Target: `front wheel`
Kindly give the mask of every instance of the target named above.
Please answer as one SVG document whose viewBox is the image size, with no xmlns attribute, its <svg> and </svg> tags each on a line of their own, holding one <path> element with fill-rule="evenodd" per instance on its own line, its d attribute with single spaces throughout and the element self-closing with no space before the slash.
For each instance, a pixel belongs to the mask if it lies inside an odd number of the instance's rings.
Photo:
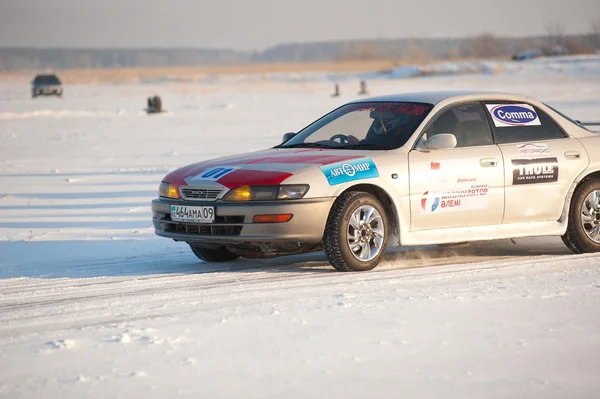
<svg viewBox="0 0 600 399">
<path fill-rule="evenodd" d="M 568 248 L 577 253 L 600 252 L 600 180 L 589 180 L 578 187 L 574 192 L 569 211 L 569 219 L 566 233 L 562 236 L 562 240 Z"/>
<path fill-rule="evenodd" d="M 224 248 L 218 249 L 208 249 L 199 247 L 195 247 L 190 244 L 190 247 L 193 253 L 201 260 L 207 262 L 223 262 L 232 261 L 240 257 Z"/>
<path fill-rule="evenodd" d="M 345 192 L 335 201 L 328 218 L 323 241 L 323 247 L 325 255 L 334 268 L 339 271 L 369 271 L 378 265 L 384 255 L 387 244 L 388 226 L 385 210 L 377 198 L 371 194 L 364 192 Z"/>
</svg>

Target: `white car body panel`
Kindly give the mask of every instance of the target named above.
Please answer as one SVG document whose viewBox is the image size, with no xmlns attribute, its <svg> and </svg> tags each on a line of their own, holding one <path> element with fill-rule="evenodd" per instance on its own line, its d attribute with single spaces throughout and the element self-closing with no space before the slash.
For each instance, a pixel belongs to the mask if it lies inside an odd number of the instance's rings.
<svg viewBox="0 0 600 399">
<path fill-rule="evenodd" d="M 457 148 L 426 152 L 414 150 L 409 153 L 410 172 L 409 176 L 411 201 L 411 226 L 410 231 L 414 231 L 465 226 L 493 225 L 502 223 L 505 203 L 503 163 L 500 149 L 495 144 L 490 146 Z"/>
<path fill-rule="evenodd" d="M 523 158 L 518 153 L 517 145 L 512 144 L 504 144 L 499 146 L 505 160 L 505 191 L 506 205 L 503 223 L 511 223 L 533 221 L 555 221 L 559 219 L 562 213 L 562 206 L 572 183 L 576 178 L 589 164 L 589 157 L 582 144 L 576 138 L 568 138 L 564 139 L 542 142 L 547 146 L 548 154 L 531 157 L 531 159 L 556 158 L 558 162 L 558 181 L 550 183 L 513 185 L 513 168 L 510 164 L 512 159 Z M 566 156 L 572 154 L 572 158 Z"/>
<path fill-rule="evenodd" d="M 542 235 L 563 235 L 567 227 L 567 214 L 571 196 L 578 183 L 589 174 L 600 171 L 600 135 L 587 130 L 570 121 L 537 100 L 520 95 L 477 92 L 433 92 L 408 94 L 361 100 L 356 102 L 397 101 L 435 104 L 433 108 L 405 145 L 395 150 L 381 151 L 368 151 L 321 149 L 307 149 L 297 150 L 278 148 L 217 160 L 221 163 L 242 164 L 237 168 L 263 171 L 276 170 L 292 174 L 280 184 L 309 184 L 310 188 L 304 199 L 335 198 L 345 191 L 359 185 L 376 186 L 387 194 L 390 204 L 388 217 L 394 221 L 396 243 L 392 239 L 389 244 L 418 245 Z M 482 101 L 530 104 L 542 110 L 568 134 L 567 138 L 544 141 L 528 141 L 437 150 L 428 150 L 417 146 L 417 142 L 430 124 L 445 110 L 453 105 Z M 549 179 L 540 183 L 525 183 L 515 176 L 516 161 L 530 160 L 537 171 L 540 158 L 557 160 L 542 165 Z M 320 166 L 299 160 L 297 164 L 288 163 L 278 169 L 278 157 L 295 156 L 345 156 L 358 158 Z M 354 176 L 348 181 L 332 183 L 334 172 L 329 168 L 337 168 L 343 173 L 344 166 Z M 350 165 L 365 159 L 376 167 L 377 177 L 370 170 L 358 171 Z M 327 213 L 298 216 L 328 219 Z M 203 163 L 195 165 L 194 173 L 202 173 L 204 167 Z M 527 148 L 542 148 L 539 152 L 528 153 Z M 268 159 L 259 167 L 254 159 Z M 214 161 L 206 161 L 207 168 Z"/>
</svg>

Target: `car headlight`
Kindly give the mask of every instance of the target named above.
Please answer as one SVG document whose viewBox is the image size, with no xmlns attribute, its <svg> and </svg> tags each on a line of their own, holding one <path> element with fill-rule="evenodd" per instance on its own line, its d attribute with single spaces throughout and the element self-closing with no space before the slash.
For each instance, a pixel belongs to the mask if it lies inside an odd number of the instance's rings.
<svg viewBox="0 0 600 399">
<path fill-rule="evenodd" d="M 226 201 L 256 201 L 277 200 L 300 199 L 307 193 L 309 186 L 307 185 L 280 185 L 278 186 L 239 186 L 229 191 L 222 199 Z"/>
<path fill-rule="evenodd" d="M 158 193 L 160 197 L 162 197 L 176 199 L 180 198 L 179 191 L 178 193 L 177 187 L 169 183 L 163 181 L 163 182 L 160 183 Z"/>
</svg>

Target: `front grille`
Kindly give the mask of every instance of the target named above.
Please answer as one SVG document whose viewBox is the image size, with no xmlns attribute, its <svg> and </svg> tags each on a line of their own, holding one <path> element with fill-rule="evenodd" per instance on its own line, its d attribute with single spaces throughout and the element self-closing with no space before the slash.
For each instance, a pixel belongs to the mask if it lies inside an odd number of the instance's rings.
<svg viewBox="0 0 600 399">
<path fill-rule="evenodd" d="M 188 200 L 208 200 L 213 201 L 217 199 L 222 192 L 222 188 L 193 187 L 181 187 L 180 190 L 182 198 Z"/>
<path fill-rule="evenodd" d="M 244 220 L 244 216 L 216 216 L 214 224 L 182 223 L 163 220 L 167 222 L 164 226 L 166 232 L 191 234 L 210 235 L 228 235 L 233 236 L 240 235 L 243 227 Z M 169 214 L 164 216 L 169 217 Z"/>
<path fill-rule="evenodd" d="M 214 226 L 208 225 L 190 224 L 182 223 L 178 224 L 170 225 L 167 231 L 176 233 L 199 234 L 204 235 L 235 236 L 240 235 L 243 226 Z"/>
</svg>

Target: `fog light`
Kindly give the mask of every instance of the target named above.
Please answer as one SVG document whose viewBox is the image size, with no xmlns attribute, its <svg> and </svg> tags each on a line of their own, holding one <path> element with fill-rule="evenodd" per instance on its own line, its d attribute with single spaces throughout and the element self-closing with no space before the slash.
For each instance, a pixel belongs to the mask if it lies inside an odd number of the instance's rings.
<svg viewBox="0 0 600 399">
<path fill-rule="evenodd" d="M 256 223 L 282 223 L 287 222 L 292 219 L 293 214 L 268 214 L 266 215 L 255 215 L 253 218 L 253 222 Z"/>
<path fill-rule="evenodd" d="M 157 219 L 157 213 L 154 211 L 152 211 L 152 215 L 153 219 Z"/>
</svg>

